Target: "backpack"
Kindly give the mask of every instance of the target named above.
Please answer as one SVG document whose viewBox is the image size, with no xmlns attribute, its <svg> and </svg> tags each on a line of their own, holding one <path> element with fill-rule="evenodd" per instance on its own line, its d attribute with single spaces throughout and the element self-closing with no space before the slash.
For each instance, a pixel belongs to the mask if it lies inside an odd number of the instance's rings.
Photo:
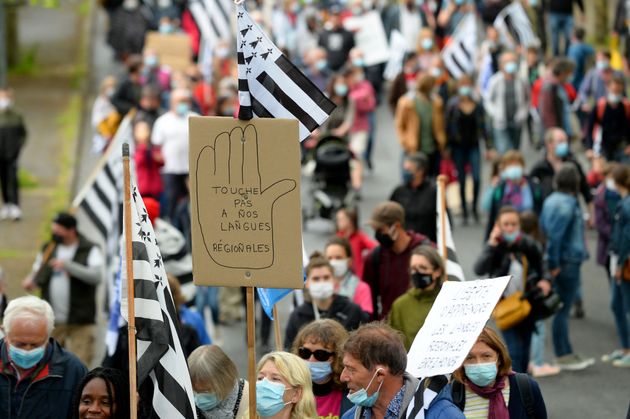
<svg viewBox="0 0 630 419">
<path fill-rule="evenodd" d="M 535 419 L 534 398 L 529 376 L 524 373 L 515 373 L 515 383 L 524 406 L 528 419 Z M 465 385 L 459 381 L 455 380 L 452 384 L 452 399 L 454 404 L 464 411 L 465 405 Z"/>
<path fill-rule="evenodd" d="M 607 98 L 600 98 L 596 106 L 596 111 L 597 121 L 601 123 L 604 115 L 607 103 Z M 621 105 L 622 103 L 624 107 L 626 112 L 626 119 L 630 120 L 630 102 L 627 98 L 622 98 Z"/>
</svg>

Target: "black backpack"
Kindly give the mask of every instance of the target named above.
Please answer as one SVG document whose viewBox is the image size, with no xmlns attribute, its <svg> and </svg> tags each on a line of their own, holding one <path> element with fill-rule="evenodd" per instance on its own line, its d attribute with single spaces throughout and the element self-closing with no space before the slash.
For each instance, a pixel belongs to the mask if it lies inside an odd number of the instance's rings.
<svg viewBox="0 0 630 419">
<path fill-rule="evenodd" d="M 536 419 L 534 407 L 534 400 L 533 393 L 529 377 L 526 373 L 515 373 L 515 379 L 516 385 L 523 403 L 528 419 Z M 455 380 L 452 384 L 452 395 L 453 403 L 463 411 L 465 407 L 465 385 L 459 381 Z"/>
</svg>

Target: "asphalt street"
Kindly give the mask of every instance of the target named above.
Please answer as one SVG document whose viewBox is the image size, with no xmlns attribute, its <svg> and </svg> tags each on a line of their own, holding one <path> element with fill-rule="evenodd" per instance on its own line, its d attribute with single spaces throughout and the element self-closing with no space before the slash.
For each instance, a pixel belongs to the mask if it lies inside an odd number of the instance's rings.
<svg viewBox="0 0 630 419">
<path fill-rule="evenodd" d="M 557 376 L 539 379 L 550 418 L 590 418 L 625 419 L 630 399 L 630 369 L 620 369 L 600 362 L 600 357 L 616 348 L 617 342 L 613 319 L 609 306 L 609 289 L 603 268 L 596 266 L 592 256 L 582 267 L 582 276 L 586 315 L 584 319 L 572 319 L 570 328 L 572 341 L 576 352 L 595 358 L 597 362 L 587 370 L 575 372 L 563 372 Z M 374 155 L 374 171 L 366 173 L 359 209 L 362 223 L 366 221 L 374 205 L 386 199 L 399 181 L 401 151 L 394 134 L 392 115 L 387 107 L 380 106 L 377 117 L 377 131 Z M 468 279 L 475 279 L 472 266 L 482 247 L 484 224 L 461 226 L 461 220 L 457 216 L 458 208 L 453 199 L 449 204 L 455 215 L 453 229 L 457 252 Z M 90 83 L 92 97 L 99 83 L 106 74 L 120 74 L 120 67 L 115 64 L 109 49 L 104 43 L 105 19 L 104 13 L 99 9 L 95 22 Z M 236 363 L 242 376 L 247 377 L 246 324 L 242 321 L 222 326 L 213 331 L 213 338 Z M 307 253 L 321 249 L 333 232 L 333 224 L 325 220 L 313 220 L 308 223 L 303 236 Z M 83 145 L 80 152 L 78 173 L 84 180 L 96 159 L 90 152 L 91 137 L 88 124 L 86 125 Z M 283 335 L 290 308 L 290 298 L 285 298 L 279 305 L 280 324 Z M 539 157 L 539 153 L 531 149 L 525 140 L 524 150 L 528 167 Z M 593 232 L 588 232 L 588 244 L 593 256 L 597 237 Z M 548 341 L 546 356 L 549 361 L 553 361 L 553 351 Z M 309 179 L 303 179 L 302 192 L 305 196 Z M 487 180 L 488 165 L 484 164 L 483 183 Z M 551 330 L 548 323 L 547 332 L 550 341 Z M 458 195 L 449 192 L 450 197 Z M 273 335 L 269 341 L 273 345 Z"/>
</svg>

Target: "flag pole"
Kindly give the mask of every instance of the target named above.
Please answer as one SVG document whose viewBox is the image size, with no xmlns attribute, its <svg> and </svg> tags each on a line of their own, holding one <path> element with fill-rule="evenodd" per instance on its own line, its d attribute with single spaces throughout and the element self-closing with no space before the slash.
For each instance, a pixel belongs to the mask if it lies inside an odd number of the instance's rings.
<svg viewBox="0 0 630 419">
<path fill-rule="evenodd" d="M 272 311 L 273 316 L 275 340 L 276 348 L 277 351 L 282 351 L 283 349 L 282 338 L 280 332 L 280 327 L 277 306 L 277 304 L 274 304 Z"/>
<path fill-rule="evenodd" d="M 247 326 L 248 361 L 249 396 L 249 412 L 250 417 L 256 417 L 256 370 L 255 347 L 255 312 L 254 287 L 248 286 L 246 290 Z"/>
<path fill-rule="evenodd" d="M 446 208 L 446 189 L 447 177 L 444 175 L 439 175 L 437 179 L 438 186 L 440 199 L 439 206 L 440 204 L 440 216 L 438 221 L 440 224 L 440 233 L 442 245 L 440 250 L 445 264 L 448 259 L 448 256 L 446 240 L 446 219 L 447 215 Z"/>
<path fill-rule="evenodd" d="M 136 364 L 135 313 L 133 263 L 132 253 L 133 253 L 131 225 L 131 201 L 129 155 L 129 145 L 125 142 L 122 146 L 124 174 L 124 224 L 126 264 L 127 284 L 128 328 L 128 349 L 129 371 L 130 409 L 130 419 L 137 419 L 137 381 Z"/>
</svg>

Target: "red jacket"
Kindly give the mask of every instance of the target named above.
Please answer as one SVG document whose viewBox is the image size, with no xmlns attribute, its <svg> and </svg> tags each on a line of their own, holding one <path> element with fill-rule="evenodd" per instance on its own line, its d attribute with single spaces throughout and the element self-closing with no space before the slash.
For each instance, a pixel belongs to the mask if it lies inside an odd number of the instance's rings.
<svg viewBox="0 0 630 419">
<path fill-rule="evenodd" d="M 134 158 L 136 166 L 136 170 L 139 193 L 143 196 L 151 196 L 157 198 L 162 193 L 163 187 L 161 177 L 159 170 L 163 163 L 156 160 L 157 148 L 149 147 L 145 144 L 137 144 Z"/>
<path fill-rule="evenodd" d="M 363 253 L 367 250 L 371 250 L 378 245 L 376 242 L 370 238 L 367 234 L 360 230 L 353 232 L 347 239 L 350 243 L 352 252 L 352 269 L 359 279 L 363 279 L 364 259 Z M 336 236 L 342 237 L 346 237 L 342 232 L 338 232 Z"/>
</svg>

